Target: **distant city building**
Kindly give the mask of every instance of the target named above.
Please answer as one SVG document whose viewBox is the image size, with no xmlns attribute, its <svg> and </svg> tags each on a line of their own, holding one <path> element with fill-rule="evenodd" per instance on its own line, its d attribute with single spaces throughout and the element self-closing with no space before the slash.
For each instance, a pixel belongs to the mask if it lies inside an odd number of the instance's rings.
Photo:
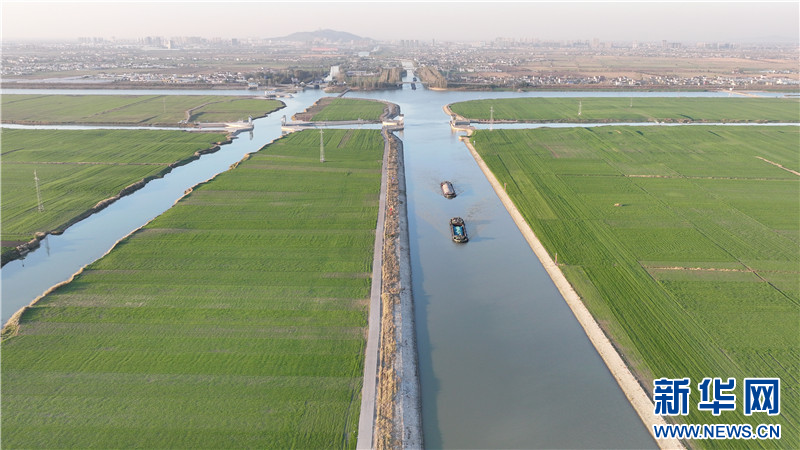
<svg viewBox="0 0 800 450">
<path fill-rule="evenodd" d="M 340 66 L 336 65 L 338 66 L 331 66 L 330 70 L 330 74 L 323 81 L 328 82 L 335 81 L 339 75 L 340 71 Z"/>
</svg>

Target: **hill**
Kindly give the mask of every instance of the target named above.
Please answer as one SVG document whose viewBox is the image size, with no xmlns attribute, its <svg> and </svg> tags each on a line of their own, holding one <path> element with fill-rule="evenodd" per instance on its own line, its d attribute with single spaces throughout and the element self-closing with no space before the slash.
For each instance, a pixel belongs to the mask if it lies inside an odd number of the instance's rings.
<svg viewBox="0 0 800 450">
<path fill-rule="evenodd" d="M 300 41 L 304 42 L 311 41 L 322 41 L 334 43 L 337 42 L 362 41 L 370 41 L 373 39 L 361 37 L 351 33 L 327 29 L 310 32 L 297 32 L 283 37 L 273 38 L 273 40 L 288 41 Z"/>
</svg>

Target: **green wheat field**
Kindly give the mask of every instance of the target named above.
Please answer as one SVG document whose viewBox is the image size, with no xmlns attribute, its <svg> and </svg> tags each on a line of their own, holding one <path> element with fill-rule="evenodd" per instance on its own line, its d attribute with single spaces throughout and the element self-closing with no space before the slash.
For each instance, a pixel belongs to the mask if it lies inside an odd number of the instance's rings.
<svg viewBox="0 0 800 450">
<path fill-rule="evenodd" d="M 319 163 L 319 132 L 305 131 L 283 137 L 214 179 L 198 187 L 161 216 L 119 244 L 110 254 L 87 267 L 76 279 L 44 298 L 22 316 L 18 335 L 5 339 L 2 344 L 3 444 L 9 448 L 95 447 L 196 448 L 355 448 L 358 423 L 369 293 L 384 141 L 378 130 L 325 130 L 326 163 Z"/>
<path fill-rule="evenodd" d="M 654 378 L 691 378 L 694 388 L 705 376 L 737 379 L 737 409 L 716 416 L 691 406 L 685 423 L 781 423 L 783 432 L 781 441 L 725 441 L 724 445 L 800 447 L 800 391 L 797 386 L 800 369 L 800 185 L 798 146 L 798 127 L 726 126 L 614 126 L 610 127 L 477 131 L 470 139 L 539 238 L 598 321 L 620 350 L 647 391 L 652 392 Z M 741 385 L 745 377 L 777 377 L 781 379 L 781 415 L 772 417 L 764 413 L 743 416 Z M 695 445 L 715 447 L 723 442 L 697 441 Z M 697 390 L 689 402 L 699 402 Z"/>
<path fill-rule="evenodd" d="M 32 130 L 4 129 L 2 133 L 2 161 L 0 165 L 1 188 L 2 239 L 4 252 L 33 238 L 34 233 L 62 229 L 75 218 L 89 210 L 100 201 L 118 194 L 125 187 L 141 180 L 159 176 L 168 171 L 171 164 L 190 158 L 197 151 L 205 150 L 226 139 L 223 133 L 191 133 L 180 131 L 146 130 Z M 39 181 L 39 194 L 37 198 L 36 177 Z M 39 212 L 39 197 L 44 209 Z"/>
<path fill-rule="evenodd" d="M 453 112 L 467 118 L 487 121 L 491 119 L 530 122 L 568 122 L 573 123 L 590 122 L 771 122 L 794 123 L 800 122 L 800 100 L 784 98 L 667 97 L 591 97 L 587 98 L 524 98 L 475 100 L 456 103 L 450 106 Z"/>
<path fill-rule="evenodd" d="M 10 94 L 0 97 L 2 108 L 2 118 L 4 122 L 35 124 L 40 123 L 122 124 L 141 125 L 176 125 L 183 121 L 194 122 L 226 122 L 247 120 L 249 116 L 260 117 L 278 109 L 283 105 L 281 101 L 232 96 L 168 95 L 60 95 Z"/>
</svg>

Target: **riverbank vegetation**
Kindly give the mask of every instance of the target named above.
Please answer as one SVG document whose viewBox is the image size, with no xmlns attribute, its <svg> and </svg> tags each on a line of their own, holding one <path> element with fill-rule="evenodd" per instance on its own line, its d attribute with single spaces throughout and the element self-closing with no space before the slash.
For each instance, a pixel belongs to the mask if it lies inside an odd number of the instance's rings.
<svg viewBox="0 0 800 450">
<path fill-rule="evenodd" d="M 795 123 L 800 122 L 800 100 L 793 98 L 714 98 L 648 97 L 590 97 L 586 98 L 520 98 L 473 100 L 450 105 L 452 112 L 466 118 L 477 121 L 488 121 L 492 118 L 496 121 L 592 123 L 603 122 L 769 122 Z"/>
<path fill-rule="evenodd" d="M 469 138 L 598 322 L 615 343 L 646 391 L 652 392 L 653 378 L 689 378 L 696 384 L 706 377 L 736 378 L 737 409 L 716 417 L 691 405 L 686 423 L 781 423 L 782 441 L 760 441 L 761 445 L 800 446 L 800 391 L 794 381 L 800 371 L 800 250 L 800 186 L 797 127 L 733 127 L 711 126 L 673 127 L 614 127 L 477 131 Z M 781 415 L 772 417 L 764 413 L 743 416 L 741 386 L 745 377 L 781 378 Z M 694 443 L 705 448 L 709 440 Z"/>
<path fill-rule="evenodd" d="M 366 321 L 379 195 L 383 141 L 378 130 L 330 130 L 324 132 L 326 163 L 319 163 L 319 134 L 314 129 L 287 135 L 240 162 L 235 168 L 195 188 L 175 206 L 126 239 L 103 258 L 87 267 L 76 279 L 47 296 L 22 315 L 16 335 L 2 341 L 3 439 L 5 447 L 145 447 L 355 448 L 362 382 Z"/>
<path fill-rule="evenodd" d="M 1 96 L 3 123 L 37 124 L 119 124 L 142 125 L 163 125 L 176 126 L 181 123 L 246 121 L 250 117 L 262 117 L 282 107 L 282 101 L 233 96 L 157 95 L 46 95 L 28 94 L 22 95 L 12 94 Z"/>
<path fill-rule="evenodd" d="M 7 252 L 32 239 L 35 234 L 65 229 L 70 224 L 91 211 L 99 202 L 117 195 L 127 187 L 144 180 L 163 175 L 175 164 L 193 158 L 195 154 L 215 147 L 227 137 L 220 133 L 189 133 L 181 131 L 139 130 L 30 130 L 4 129 L 2 137 L 2 162 L 0 166 L 2 197 L 2 247 L 5 262 Z"/>
</svg>

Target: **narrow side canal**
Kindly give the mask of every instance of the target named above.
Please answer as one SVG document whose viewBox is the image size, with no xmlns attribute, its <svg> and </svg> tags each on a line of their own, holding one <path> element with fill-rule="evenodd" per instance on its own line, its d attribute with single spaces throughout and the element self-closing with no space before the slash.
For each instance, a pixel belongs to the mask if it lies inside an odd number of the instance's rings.
<svg viewBox="0 0 800 450">
<path fill-rule="evenodd" d="M 175 168 L 163 178 L 150 181 L 146 186 L 130 195 L 122 198 L 103 210 L 70 227 L 61 235 L 46 237 L 40 248 L 28 254 L 24 259 L 13 261 L 5 265 L 0 272 L 2 283 L 0 290 L 2 301 L 1 313 L 3 325 L 17 311 L 28 304 L 52 286 L 66 280 L 81 268 L 99 258 L 113 246 L 115 242 L 168 209 L 182 196 L 187 189 L 227 169 L 246 154 L 255 151 L 281 135 L 280 119 L 284 114 L 289 117 L 296 112 L 302 111 L 325 93 L 320 90 L 311 90 L 290 98 L 282 99 L 288 106 L 266 117 L 254 121 L 255 127 L 252 133 L 242 132 L 229 144 L 221 146 L 219 151 L 205 155 L 189 164 Z M 89 91 L 94 94 L 175 94 L 175 91 Z M 56 91 L 46 93 L 70 94 L 74 91 Z M 80 127 L 88 130 L 94 127 Z"/>
</svg>

